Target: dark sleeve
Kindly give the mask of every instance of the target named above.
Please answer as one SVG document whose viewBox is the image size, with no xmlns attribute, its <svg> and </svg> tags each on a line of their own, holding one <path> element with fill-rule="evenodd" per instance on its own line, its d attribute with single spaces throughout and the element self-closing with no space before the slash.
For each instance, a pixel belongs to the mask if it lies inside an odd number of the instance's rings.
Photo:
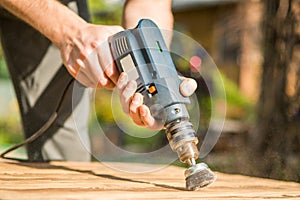
<svg viewBox="0 0 300 200">
<path fill-rule="evenodd" d="M 77 5 L 78 9 L 78 13 L 80 17 L 81 16 L 85 21 L 90 22 L 91 18 L 90 20 L 90 13 L 88 7 L 87 0 L 76 0 Z"/>
</svg>

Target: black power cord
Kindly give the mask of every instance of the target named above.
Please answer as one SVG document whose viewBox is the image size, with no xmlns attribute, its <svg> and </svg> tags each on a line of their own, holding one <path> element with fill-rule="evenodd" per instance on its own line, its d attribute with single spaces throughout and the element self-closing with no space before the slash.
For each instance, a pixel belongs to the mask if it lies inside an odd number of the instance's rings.
<svg viewBox="0 0 300 200">
<path fill-rule="evenodd" d="M 55 111 L 50 117 L 44 125 L 32 135 L 22 142 L 11 147 L 2 153 L 1 153 L 0 157 L 4 159 L 7 159 L 12 160 L 25 162 L 30 160 L 28 160 L 10 157 L 7 157 L 6 155 L 11 152 L 34 141 L 46 132 L 55 121 L 57 119 L 59 111 L 60 111 L 63 101 L 64 100 L 67 93 L 67 92 L 72 84 L 72 83 L 76 80 L 72 78 L 68 83 L 65 89 L 57 107 Z"/>
</svg>

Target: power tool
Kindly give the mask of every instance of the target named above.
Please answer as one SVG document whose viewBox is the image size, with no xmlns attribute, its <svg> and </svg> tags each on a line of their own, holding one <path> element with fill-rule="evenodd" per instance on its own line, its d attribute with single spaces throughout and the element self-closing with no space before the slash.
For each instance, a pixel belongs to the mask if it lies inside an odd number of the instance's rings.
<svg viewBox="0 0 300 200">
<path fill-rule="evenodd" d="M 112 55 L 116 66 L 120 73 L 126 72 L 130 80 L 135 80 L 137 83 L 137 92 L 142 94 L 144 98 L 144 104 L 148 106 L 152 115 L 158 123 L 162 123 L 166 133 L 170 146 L 174 152 L 177 152 L 180 161 L 189 165 L 185 172 L 187 190 L 197 190 L 215 182 L 216 176 L 208 167 L 205 163 L 196 163 L 199 153 L 197 147 L 198 139 L 192 125 L 186 105 L 190 103 L 189 98 L 183 96 L 180 92 L 180 85 L 181 81 L 179 77 L 171 56 L 160 30 L 154 22 L 148 19 L 141 19 L 135 28 L 120 32 L 112 36 L 108 39 Z"/>
</svg>

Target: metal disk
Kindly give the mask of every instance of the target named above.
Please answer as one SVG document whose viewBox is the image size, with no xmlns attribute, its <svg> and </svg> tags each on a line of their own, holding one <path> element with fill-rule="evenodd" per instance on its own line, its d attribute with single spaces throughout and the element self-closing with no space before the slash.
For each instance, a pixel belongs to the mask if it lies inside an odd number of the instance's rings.
<svg viewBox="0 0 300 200">
<path fill-rule="evenodd" d="M 189 190 L 198 190 L 207 186 L 211 184 L 215 181 L 217 177 L 208 167 L 205 163 L 201 163 L 194 165 L 189 168 L 185 171 L 186 181 L 186 189 Z"/>
</svg>

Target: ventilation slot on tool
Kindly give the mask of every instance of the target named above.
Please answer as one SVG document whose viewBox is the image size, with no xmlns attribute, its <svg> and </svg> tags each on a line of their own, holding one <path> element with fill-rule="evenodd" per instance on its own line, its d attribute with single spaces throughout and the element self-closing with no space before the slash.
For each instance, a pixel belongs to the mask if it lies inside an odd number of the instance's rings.
<svg viewBox="0 0 300 200">
<path fill-rule="evenodd" d="M 117 50 L 118 56 L 120 56 L 127 52 L 129 48 L 127 42 L 126 37 L 122 37 L 115 40 L 115 45 Z"/>
</svg>

